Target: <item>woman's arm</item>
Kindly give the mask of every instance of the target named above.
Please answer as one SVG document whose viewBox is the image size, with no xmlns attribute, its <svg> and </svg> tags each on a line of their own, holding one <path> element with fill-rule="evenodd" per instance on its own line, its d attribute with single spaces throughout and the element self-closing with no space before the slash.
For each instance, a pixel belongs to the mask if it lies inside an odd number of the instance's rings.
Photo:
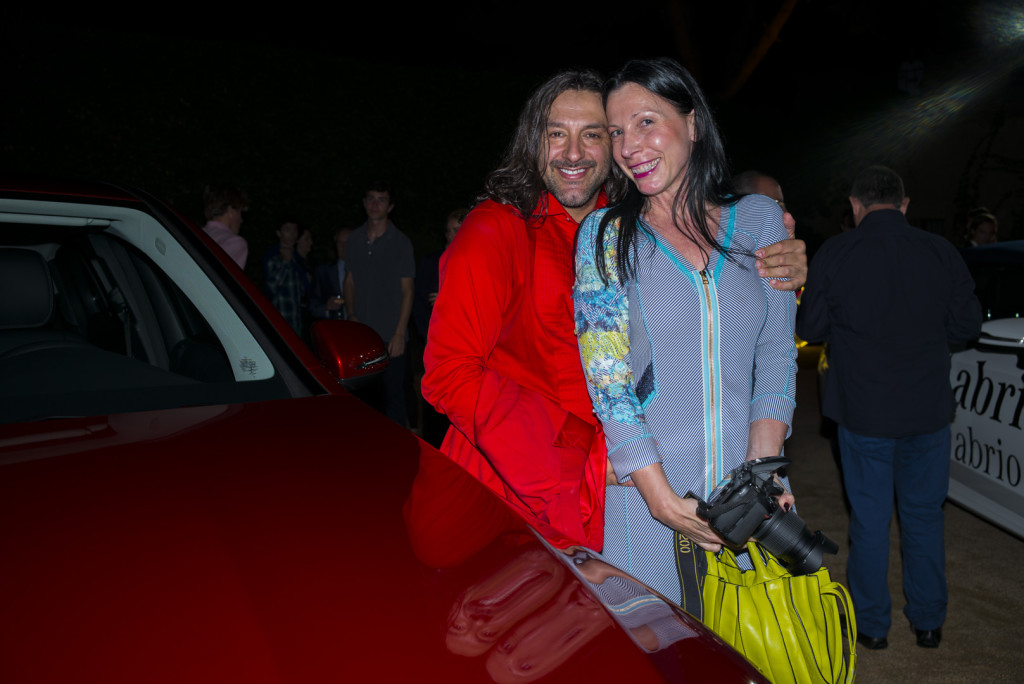
<svg viewBox="0 0 1024 684">
<path fill-rule="evenodd" d="M 576 279 L 573 294 L 575 313 L 575 329 L 588 390 L 596 415 L 603 423 L 610 463 L 621 484 L 629 481 L 629 473 L 660 460 L 654 440 L 648 432 L 641 404 L 637 396 L 629 351 L 628 299 L 626 291 L 612 272 L 607 283 L 603 282 L 594 252 L 600 218 L 599 214 L 593 214 L 584 221 L 578 235 L 575 265 Z M 612 223 L 603 238 L 607 246 L 615 243 L 615 227 Z M 606 265 L 614 265 L 614 255 L 606 253 Z"/>
<path fill-rule="evenodd" d="M 780 421 L 768 419 L 761 419 L 751 422 L 746 460 L 754 460 L 760 458 L 767 458 L 781 455 L 783 444 L 790 426 Z M 795 501 L 793 494 L 787 490 L 785 493 L 777 497 L 777 501 L 784 509 L 788 509 Z M 777 482 L 785 488 L 781 481 L 776 475 Z"/>
<path fill-rule="evenodd" d="M 716 552 L 722 548 L 723 540 L 697 514 L 697 499 L 679 497 L 671 488 L 660 461 L 635 471 L 631 474 L 632 481 L 643 497 L 653 518 L 668 527 L 681 533 L 706 550 Z"/>
<path fill-rule="evenodd" d="M 752 392 L 747 460 L 778 456 L 782 453 L 783 444 L 790 431 L 795 404 L 796 354 L 794 336 L 796 301 L 792 292 L 779 291 L 766 279 L 762 278 L 766 304 L 765 319 L 755 349 Z M 787 234 L 777 210 L 769 213 L 759 231 L 759 244 L 774 242 Z M 780 504 L 787 507 L 793 503 L 793 495 L 787 492 L 779 497 Z"/>
<path fill-rule="evenodd" d="M 760 419 L 752 422 L 750 426 L 748 446 L 746 460 L 779 456 L 789 428 L 787 424 L 777 420 L 767 419 Z"/>
</svg>

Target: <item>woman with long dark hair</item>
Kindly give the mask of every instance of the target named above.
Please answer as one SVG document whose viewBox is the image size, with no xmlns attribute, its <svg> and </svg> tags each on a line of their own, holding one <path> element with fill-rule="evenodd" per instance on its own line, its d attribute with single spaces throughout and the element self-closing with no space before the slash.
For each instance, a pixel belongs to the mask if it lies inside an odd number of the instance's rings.
<svg viewBox="0 0 1024 684">
<path fill-rule="evenodd" d="M 780 455 L 795 405 L 794 294 L 775 290 L 756 270 L 754 251 L 787 237 L 778 205 L 759 194 L 737 198 L 733 192 L 723 146 L 705 97 L 691 75 L 673 60 L 631 60 L 606 82 L 603 92 L 616 170 L 627 181 L 625 195 L 614 207 L 591 214 L 580 227 L 576 257 L 576 329 L 594 409 L 603 424 L 611 464 L 621 485 L 608 487 L 605 511 L 605 555 L 613 562 L 677 602 L 682 596 L 675 550 L 687 540 L 715 551 L 723 542 L 696 514 L 696 500 L 686 497 L 688 491 L 705 498 L 742 460 Z M 794 498 L 787 492 L 779 501 L 790 506 Z"/>
</svg>

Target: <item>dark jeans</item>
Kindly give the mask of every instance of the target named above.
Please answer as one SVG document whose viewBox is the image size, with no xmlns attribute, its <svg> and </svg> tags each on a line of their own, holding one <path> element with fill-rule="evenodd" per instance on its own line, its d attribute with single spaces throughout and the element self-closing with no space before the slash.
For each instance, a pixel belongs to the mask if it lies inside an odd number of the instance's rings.
<svg viewBox="0 0 1024 684">
<path fill-rule="evenodd" d="M 888 589 L 889 531 L 895 497 L 900 523 L 903 564 L 903 586 L 907 601 L 903 612 L 916 628 L 926 630 L 939 628 L 945 620 L 947 599 L 945 568 L 943 504 L 948 491 L 950 460 L 950 430 L 948 425 L 937 432 L 898 438 L 876 438 L 853 433 L 839 426 L 839 440 L 845 485 L 851 506 L 850 545 L 848 581 L 860 633 L 874 637 L 885 637 L 891 624 L 891 602 Z"/>
</svg>

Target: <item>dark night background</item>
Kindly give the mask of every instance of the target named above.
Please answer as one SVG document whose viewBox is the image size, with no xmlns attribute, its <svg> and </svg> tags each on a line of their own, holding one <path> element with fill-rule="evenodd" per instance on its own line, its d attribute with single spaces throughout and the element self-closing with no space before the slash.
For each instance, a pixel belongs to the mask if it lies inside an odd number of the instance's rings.
<svg viewBox="0 0 1024 684">
<path fill-rule="evenodd" d="M 956 240 L 965 211 L 984 203 L 1000 217 L 1000 238 L 1024 237 L 1024 80 L 1021 67 L 1024 23 L 1019 3 L 998 0 L 954 3 L 817 0 L 751 0 L 731 3 L 489 3 L 466 11 L 402 9 L 390 4 L 317 12 L 277 6 L 276 14 L 176 8 L 174 16 L 13 16 L 0 27 L 0 53 L 4 70 L 0 116 L 0 171 L 107 180 L 137 185 L 161 196 L 201 226 L 201 187 L 225 179 L 245 188 L 252 201 L 243 229 L 252 256 L 262 254 L 282 216 L 296 216 L 314 229 L 317 262 L 325 261 L 334 228 L 362 223 L 361 186 L 372 177 L 389 177 L 397 191 L 393 221 L 411 236 L 419 256 L 440 245 L 443 219 L 452 208 L 470 204 L 508 141 L 519 108 L 533 88 L 560 67 L 591 66 L 608 73 L 630 57 L 673 56 L 693 71 L 712 99 L 735 170 L 754 167 L 779 178 L 801 235 L 811 247 L 836 230 L 852 173 L 868 163 L 889 163 L 903 175 L 912 198 L 911 221 Z M 918 61 L 919 91 L 900 90 L 900 67 Z M 259 282 L 260 258 L 250 258 L 247 271 Z"/>
</svg>

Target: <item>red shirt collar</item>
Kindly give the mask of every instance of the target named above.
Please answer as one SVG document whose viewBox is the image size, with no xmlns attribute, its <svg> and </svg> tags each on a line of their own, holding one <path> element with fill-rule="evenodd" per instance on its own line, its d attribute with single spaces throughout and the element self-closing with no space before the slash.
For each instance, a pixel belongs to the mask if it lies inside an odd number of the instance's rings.
<svg viewBox="0 0 1024 684">
<path fill-rule="evenodd" d="M 556 197 L 549 192 L 545 191 L 540 197 L 532 219 L 528 223 L 536 227 L 543 223 L 545 218 L 550 217 L 562 216 L 566 220 L 576 223 L 565 208 L 560 203 Z M 595 210 L 603 208 L 608 204 L 608 199 L 603 187 L 599 190 Z"/>
</svg>

